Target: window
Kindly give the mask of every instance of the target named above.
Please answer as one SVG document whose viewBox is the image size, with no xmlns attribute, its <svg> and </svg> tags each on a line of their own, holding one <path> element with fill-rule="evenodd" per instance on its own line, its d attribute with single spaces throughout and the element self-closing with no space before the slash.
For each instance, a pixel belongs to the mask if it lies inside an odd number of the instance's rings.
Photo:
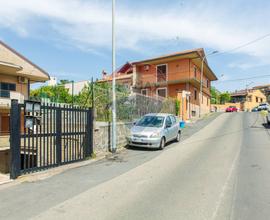
<svg viewBox="0 0 270 220">
<path fill-rule="evenodd" d="M 169 116 L 166 118 L 166 123 L 165 121 L 166 125 L 167 126 L 171 126 L 172 124 L 172 122 Z"/>
<path fill-rule="evenodd" d="M 157 96 L 166 97 L 167 97 L 167 88 L 158 88 L 157 91 Z"/>
<path fill-rule="evenodd" d="M 1 82 L 0 84 L 0 88 L 1 90 L 12 91 L 16 91 L 16 84 L 10 83 Z"/>
<path fill-rule="evenodd" d="M 145 127 L 161 127 L 163 126 L 164 118 L 165 117 L 159 116 L 144 116 L 143 118 L 139 120 L 136 124 L 136 126 Z"/>
<path fill-rule="evenodd" d="M 209 87 L 209 81 L 210 80 L 206 79 L 206 85 L 208 89 Z"/>
<path fill-rule="evenodd" d="M 163 82 L 167 80 L 167 65 L 165 64 L 161 64 L 163 65 L 157 65 L 157 82 Z"/>
<path fill-rule="evenodd" d="M 142 89 L 141 92 L 141 94 L 147 96 L 148 94 L 148 89 Z"/>
<path fill-rule="evenodd" d="M 16 84 L 10 83 L 0 82 L 0 97 L 6 98 L 10 98 L 10 91 L 16 91 Z"/>
<path fill-rule="evenodd" d="M 194 77 L 197 78 L 197 69 L 195 65 L 194 68 Z"/>
<path fill-rule="evenodd" d="M 194 90 L 194 99 L 197 100 L 197 90 Z"/>
<path fill-rule="evenodd" d="M 256 102 L 258 102 L 258 97 L 256 97 Z"/>
<path fill-rule="evenodd" d="M 172 124 L 175 124 L 176 122 L 176 120 L 174 116 L 169 116 L 172 122 Z"/>
</svg>

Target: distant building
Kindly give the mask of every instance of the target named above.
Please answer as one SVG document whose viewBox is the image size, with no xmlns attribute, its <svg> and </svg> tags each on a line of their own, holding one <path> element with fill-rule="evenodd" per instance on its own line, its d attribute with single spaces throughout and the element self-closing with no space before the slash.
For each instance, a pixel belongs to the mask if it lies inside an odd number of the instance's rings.
<svg viewBox="0 0 270 220">
<path fill-rule="evenodd" d="M 257 86 L 253 87 L 253 89 L 258 89 L 262 91 L 266 96 L 267 98 L 267 100 L 270 104 L 270 84 L 265 85 Z"/>
<path fill-rule="evenodd" d="M 56 86 L 57 84 L 57 78 L 55 77 L 50 77 L 50 80 L 48 82 L 48 86 Z"/>
<path fill-rule="evenodd" d="M 123 85 L 130 89 L 132 91 L 133 91 L 135 87 L 135 83 L 133 71 L 133 66 L 131 63 L 127 62 L 115 71 L 115 77 L 117 84 Z M 112 74 L 108 75 L 105 71 L 102 71 L 102 79 L 97 82 L 111 82 L 112 80 Z"/>
<path fill-rule="evenodd" d="M 258 89 L 249 89 L 244 90 L 241 90 L 231 93 L 231 102 L 234 103 L 240 103 L 240 110 L 245 111 L 251 111 L 253 108 L 258 106 L 259 104 L 264 103 L 267 101 L 265 94 Z"/>
<path fill-rule="evenodd" d="M 86 80 L 82 81 L 76 82 L 71 82 L 64 85 L 66 89 L 68 89 L 69 94 L 78 95 L 84 88 L 84 87 L 88 85 L 89 82 L 90 84 L 90 81 Z"/>
</svg>

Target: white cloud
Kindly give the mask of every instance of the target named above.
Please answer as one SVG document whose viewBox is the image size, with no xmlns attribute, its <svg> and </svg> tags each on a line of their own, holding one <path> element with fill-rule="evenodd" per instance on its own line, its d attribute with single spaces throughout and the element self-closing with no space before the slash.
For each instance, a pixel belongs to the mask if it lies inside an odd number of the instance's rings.
<svg viewBox="0 0 270 220">
<path fill-rule="evenodd" d="M 147 47 L 147 44 L 152 42 L 167 41 L 174 39 L 178 36 L 180 40 L 189 41 L 205 47 L 214 48 L 221 51 L 225 51 L 247 42 L 265 34 L 265 26 L 270 25 L 270 22 L 266 19 L 262 24 L 261 19 L 268 16 L 268 7 L 259 10 L 260 15 L 251 7 L 242 9 L 240 2 L 237 11 L 232 7 L 226 7 L 228 2 L 210 4 L 209 0 L 206 4 L 195 4 L 190 0 L 191 4 L 181 8 L 159 8 L 158 4 L 152 7 L 138 8 L 128 7 L 128 3 L 123 6 L 118 4 L 117 17 L 117 29 L 118 47 L 124 49 L 139 50 Z M 59 39 L 89 51 L 96 51 L 100 48 L 110 48 L 111 42 L 111 8 L 110 1 L 104 1 L 46 0 L 8 0 L 0 0 L 1 5 L 5 5 L 0 10 L 0 26 L 10 29 L 25 37 L 34 37 L 39 35 L 39 30 L 43 28 L 48 29 L 46 37 L 50 37 L 49 32 L 57 33 Z M 253 44 L 238 51 L 258 58 L 269 63 L 270 37 L 255 44 Z M 239 9 L 243 10 L 239 14 Z"/>
</svg>

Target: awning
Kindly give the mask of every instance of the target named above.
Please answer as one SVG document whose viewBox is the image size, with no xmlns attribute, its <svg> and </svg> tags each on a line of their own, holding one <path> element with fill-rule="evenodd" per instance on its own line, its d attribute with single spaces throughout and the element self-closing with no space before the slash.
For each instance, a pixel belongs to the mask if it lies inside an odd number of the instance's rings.
<svg viewBox="0 0 270 220">
<path fill-rule="evenodd" d="M 22 70 L 22 67 L 14 64 L 1 61 L 0 62 L 0 73 L 5 74 L 16 74 L 18 70 L 19 71 Z"/>
</svg>

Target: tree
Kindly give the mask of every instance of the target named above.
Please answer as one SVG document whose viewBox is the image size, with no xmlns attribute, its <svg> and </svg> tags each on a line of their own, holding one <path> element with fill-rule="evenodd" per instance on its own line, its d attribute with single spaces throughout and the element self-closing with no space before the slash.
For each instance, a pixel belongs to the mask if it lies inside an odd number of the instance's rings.
<svg viewBox="0 0 270 220">
<path fill-rule="evenodd" d="M 229 92 L 227 91 L 228 92 L 221 93 L 220 96 L 220 104 L 223 104 L 227 102 L 230 102 L 231 98 L 231 96 Z"/>
<path fill-rule="evenodd" d="M 37 89 L 33 90 L 31 90 L 30 95 L 30 97 L 37 99 L 48 98 L 51 102 L 62 103 L 72 103 L 72 97 L 69 93 L 68 89 L 66 89 L 63 85 L 59 85 L 59 84 L 55 86 L 43 86 Z"/>
<path fill-rule="evenodd" d="M 111 83 L 105 82 L 97 82 L 92 87 L 91 83 L 87 84 L 84 88 L 75 99 L 76 105 L 83 107 L 92 107 L 92 103 L 93 101 L 96 113 L 96 119 L 101 120 L 110 121 L 111 119 L 112 96 L 112 87 Z M 130 92 L 128 88 L 122 85 L 116 85 L 116 92 L 117 112 L 117 116 L 119 119 L 128 117 L 133 109 L 127 109 L 128 105 L 128 99 Z M 94 91 L 94 96 L 93 94 Z"/>
<path fill-rule="evenodd" d="M 215 87 L 211 87 L 211 104 L 219 104 L 220 102 L 220 91 L 218 91 Z"/>
</svg>

